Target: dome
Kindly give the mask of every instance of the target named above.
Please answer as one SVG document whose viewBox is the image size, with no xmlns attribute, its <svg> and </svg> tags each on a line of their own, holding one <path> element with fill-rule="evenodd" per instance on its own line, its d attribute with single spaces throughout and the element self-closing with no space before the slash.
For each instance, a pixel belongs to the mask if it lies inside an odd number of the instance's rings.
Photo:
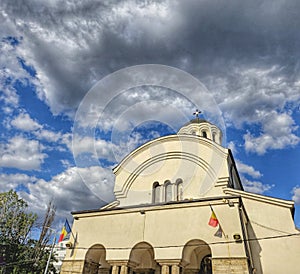
<svg viewBox="0 0 300 274">
<path fill-rule="evenodd" d="M 204 119 L 198 117 L 191 120 L 187 123 L 181 127 L 177 134 L 181 135 L 182 134 L 187 134 L 209 139 L 220 145 L 222 144 L 222 133 L 220 129 L 215 125 Z"/>
<path fill-rule="evenodd" d="M 206 120 L 201 118 L 195 118 L 191 120 L 184 125 L 185 126 L 189 125 L 190 124 L 194 124 L 207 123 L 211 123 Z"/>
</svg>

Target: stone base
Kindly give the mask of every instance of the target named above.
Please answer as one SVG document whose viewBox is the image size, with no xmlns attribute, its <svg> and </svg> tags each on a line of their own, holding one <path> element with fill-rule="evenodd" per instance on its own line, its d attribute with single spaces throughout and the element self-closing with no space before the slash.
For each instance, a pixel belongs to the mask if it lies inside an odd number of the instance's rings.
<svg viewBox="0 0 300 274">
<path fill-rule="evenodd" d="M 213 274 L 249 274 L 249 270 L 248 265 L 247 258 L 212 258 L 212 269 Z"/>
</svg>

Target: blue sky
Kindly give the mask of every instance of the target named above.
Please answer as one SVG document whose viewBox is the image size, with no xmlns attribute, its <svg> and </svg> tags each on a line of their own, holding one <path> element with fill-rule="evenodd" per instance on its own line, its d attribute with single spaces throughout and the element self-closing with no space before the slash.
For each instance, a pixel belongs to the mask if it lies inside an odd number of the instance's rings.
<svg viewBox="0 0 300 274">
<path fill-rule="evenodd" d="M 62 223 L 67 215 L 70 219 L 70 211 L 95 208 L 113 199 L 112 187 L 114 179 L 111 170 L 119 160 L 137 146 L 150 139 L 177 131 L 184 121 L 178 113 L 183 113 L 186 119 L 191 119 L 196 106 L 202 109 L 204 118 L 215 118 L 206 111 L 208 101 L 213 100 L 216 113 L 221 114 L 226 136 L 225 146 L 232 149 L 245 189 L 257 193 L 295 201 L 296 209 L 295 222 L 300 227 L 300 128 L 300 54 L 299 17 L 297 12 L 300 6 L 298 1 L 190 1 L 67 1 L 54 0 L 49 2 L 29 0 L 25 3 L 5 0 L 0 3 L 1 34 L 0 77 L 0 170 L 0 192 L 14 188 L 29 204 L 31 209 L 42 216 L 49 200 L 53 199 L 57 207 L 57 222 Z M 80 105 L 93 86 L 104 77 L 127 67 L 151 63 L 171 66 L 190 73 L 206 86 L 208 94 L 202 97 L 200 106 L 190 99 L 198 92 L 190 89 L 188 98 L 182 98 L 177 92 L 159 87 L 143 87 L 130 89 L 110 99 L 101 118 L 98 122 L 94 139 L 81 136 L 74 144 L 78 151 L 73 153 L 72 144 L 74 121 Z M 83 131 L 89 132 L 89 119 L 85 118 L 79 121 Z M 91 158 L 90 150 L 96 148 L 98 159 Z M 100 94 L 96 99 L 100 101 L 111 94 Z M 123 135 L 113 135 L 117 128 Z M 83 181 L 88 176 L 89 183 Z"/>
</svg>

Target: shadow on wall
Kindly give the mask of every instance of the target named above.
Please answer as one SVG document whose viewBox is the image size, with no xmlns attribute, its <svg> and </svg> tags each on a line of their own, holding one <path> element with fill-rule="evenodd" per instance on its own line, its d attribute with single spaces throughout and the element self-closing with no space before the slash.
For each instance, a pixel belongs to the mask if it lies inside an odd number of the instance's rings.
<svg viewBox="0 0 300 274">
<path fill-rule="evenodd" d="M 263 273 L 262 269 L 261 260 L 261 255 L 260 255 L 262 250 L 260 245 L 257 239 L 257 237 L 252 226 L 251 222 L 250 221 L 247 223 L 248 239 L 252 239 L 249 242 L 253 264 L 254 269 L 252 273 Z"/>
</svg>

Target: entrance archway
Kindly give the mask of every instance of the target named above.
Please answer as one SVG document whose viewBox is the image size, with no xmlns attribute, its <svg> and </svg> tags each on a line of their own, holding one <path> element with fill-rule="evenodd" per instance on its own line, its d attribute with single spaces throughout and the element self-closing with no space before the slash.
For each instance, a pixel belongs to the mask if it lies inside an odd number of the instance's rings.
<svg viewBox="0 0 300 274">
<path fill-rule="evenodd" d="M 107 263 L 106 258 L 106 251 L 103 245 L 97 244 L 95 244 L 89 248 L 86 254 L 83 272 L 85 274 L 109 273 L 110 269 L 110 265 Z"/>
<path fill-rule="evenodd" d="M 194 240 L 189 241 L 184 247 L 182 255 L 182 263 L 183 267 L 182 272 L 184 274 L 212 274 L 211 257 L 211 250 L 208 244 L 203 241 L 198 239 L 194 239 Z"/>
<path fill-rule="evenodd" d="M 145 242 L 142 242 L 137 244 L 132 248 L 129 259 L 129 263 L 130 269 L 133 271 L 130 273 L 138 274 L 142 273 L 146 274 L 150 274 L 155 273 L 155 269 L 160 268 L 154 259 L 154 251 L 153 247 L 149 244 Z"/>
</svg>

